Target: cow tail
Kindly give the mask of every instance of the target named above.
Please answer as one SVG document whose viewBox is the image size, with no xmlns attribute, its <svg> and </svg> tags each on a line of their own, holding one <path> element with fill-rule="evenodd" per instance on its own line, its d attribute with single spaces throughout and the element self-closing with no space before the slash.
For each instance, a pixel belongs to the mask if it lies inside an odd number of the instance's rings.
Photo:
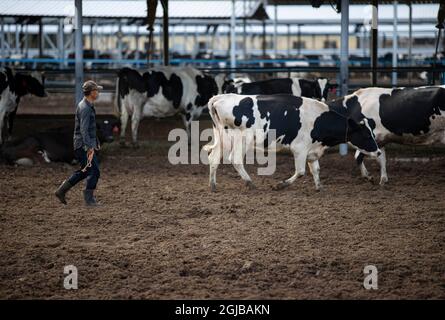
<svg viewBox="0 0 445 320">
<path fill-rule="evenodd" d="M 208 103 L 208 107 L 209 113 L 213 123 L 213 139 L 212 143 L 209 143 L 203 146 L 203 150 L 207 152 L 211 152 L 218 144 L 220 139 L 220 132 L 219 127 L 218 118 L 214 105 L 218 98 L 218 96 L 215 96 L 210 99 Z"/>
<path fill-rule="evenodd" d="M 122 103 L 120 95 L 120 86 L 121 82 L 120 77 L 119 75 L 116 80 L 116 87 L 115 98 L 114 109 L 114 113 L 116 117 L 120 117 L 121 113 Z"/>
</svg>

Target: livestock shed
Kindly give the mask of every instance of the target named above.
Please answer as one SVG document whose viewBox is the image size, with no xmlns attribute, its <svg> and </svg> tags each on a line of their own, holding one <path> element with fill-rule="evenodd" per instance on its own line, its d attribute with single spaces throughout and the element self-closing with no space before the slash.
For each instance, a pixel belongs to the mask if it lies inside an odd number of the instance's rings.
<svg viewBox="0 0 445 320">
<path fill-rule="evenodd" d="M 0 213 L 0 299 L 110 299 L 179 300 L 158 307 L 163 317 L 212 316 L 212 300 L 219 300 L 227 315 L 285 317 L 283 300 L 322 299 L 445 299 L 445 198 L 445 101 L 444 34 L 445 5 L 444 1 L 278 0 L 82 0 L 1 0 L 0 7 L 0 196 L 3 204 Z M 189 300 L 205 300 L 199 309 Z M 227 302 L 228 300 L 254 300 L 259 303 Z"/>
</svg>

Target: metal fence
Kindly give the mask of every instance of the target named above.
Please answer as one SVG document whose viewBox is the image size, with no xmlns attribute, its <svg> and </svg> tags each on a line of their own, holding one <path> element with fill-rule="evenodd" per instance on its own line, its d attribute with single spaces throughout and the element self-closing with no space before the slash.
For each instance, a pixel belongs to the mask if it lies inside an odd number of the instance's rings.
<svg viewBox="0 0 445 320">
<path fill-rule="evenodd" d="M 254 67 L 249 66 L 233 68 L 224 68 L 209 66 L 197 68 L 201 70 L 215 75 L 221 73 L 232 76 L 248 75 L 253 81 L 270 78 L 291 77 L 297 77 L 310 79 L 320 77 L 327 77 L 332 83 L 339 82 L 340 68 L 335 66 L 296 66 L 290 67 L 274 66 L 274 62 L 264 62 L 264 66 Z M 398 78 L 398 86 L 412 86 L 435 85 L 444 84 L 445 78 L 445 66 L 441 65 L 434 66 L 393 67 L 380 67 L 376 69 L 379 81 L 377 85 L 381 87 L 392 87 L 391 80 L 392 73 L 396 73 Z M 75 84 L 74 68 L 60 69 L 33 68 L 31 69 L 21 69 L 25 72 L 33 72 L 37 71 L 42 73 L 46 89 L 51 93 L 73 93 Z M 92 79 L 100 82 L 104 87 L 104 92 L 114 92 L 117 74 L 119 68 L 107 68 L 105 69 L 95 69 L 85 70 L 85 79 Z M 361 66 L 349 66 L 349 90 L 352 91 L 358 88 L 371 86 L 371 74 L 373 70 L 371 67 Z M 147 69 L 139 68 L 142 73 Z"/>
</svg>

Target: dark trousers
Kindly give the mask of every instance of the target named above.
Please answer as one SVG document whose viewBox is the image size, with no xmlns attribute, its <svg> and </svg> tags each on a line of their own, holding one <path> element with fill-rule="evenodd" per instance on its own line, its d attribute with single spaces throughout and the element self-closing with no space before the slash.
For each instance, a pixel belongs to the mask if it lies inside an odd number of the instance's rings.
<svg viewBox="0 0 445 320">
<path fill-rule="evenodd" d="M 98 180 L 100 176 L 99 163 L 95 152 L 91 163 L 91 167 L 88 167 L 84 173 L 82 170 L 86 166 L 87 162 L 87 152 L 82 149 L 84 148 L 79 148 L 74 151 L 76 159 L 80 162 L 81 169 L 75 171 L 72 175 L 67 181 L 73 186 L 81 181 L 86 178 L 86 190 L 95 190 Z"/>
</svg>

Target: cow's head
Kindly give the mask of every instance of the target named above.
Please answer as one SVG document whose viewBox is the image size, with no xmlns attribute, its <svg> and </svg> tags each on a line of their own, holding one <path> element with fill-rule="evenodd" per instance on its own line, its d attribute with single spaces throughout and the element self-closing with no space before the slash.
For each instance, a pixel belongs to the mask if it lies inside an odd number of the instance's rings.
<svg viewBox="0 0 445 320">
<path fill-rule="evenodd" d="M 118 120 L 114 119 L 105 119 L 107 120 L 97 121 L 96 125 L 97 127 L 97 134 L 98 138 L 101 143 L 110 143 L 114 141 L 114 135 L 118 134 L 120 130 L 120 124 Z"/>
<path fill-rule="evenodd" d="M 229 79 L 230 80 L 225 80 L 222 86 L 222 93 L 236 93 L 236 88 L 233 80 Z"/>
<path fill-rule="evenodd" d="M 357 122 L 355 119 L 349 118 L 347 121 L 347 141 L 364 154 L 375 157 L 380 156 L 381 152 L 375 139 L 375 136 L 372 129 L 368 119 L 364 118 Z"/>
<path fill-rule="evenodd" d="M 320 89 L 320 98 L 322 101 L 326 101 L 328 98 L 329 93 L 331 92 L 335 93 L 336 89 L 339 86 L 336 84 L 330 84 L 328 79 L 326 78 L 318 78 L 317 81 L 318 86 Z"/>
<path fill-rule="evenodd" d="M 42 83 L 35 77 L 31 75 L 26 75 L 18 73 L 15 76 L 15 84 L 16 84 L 15 88 L 19 96 L 23 96 L 29 93 L 35 95 L 39 97 L 45 97 L 48 95 L 47 94 Z"/>
</svg>

